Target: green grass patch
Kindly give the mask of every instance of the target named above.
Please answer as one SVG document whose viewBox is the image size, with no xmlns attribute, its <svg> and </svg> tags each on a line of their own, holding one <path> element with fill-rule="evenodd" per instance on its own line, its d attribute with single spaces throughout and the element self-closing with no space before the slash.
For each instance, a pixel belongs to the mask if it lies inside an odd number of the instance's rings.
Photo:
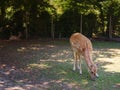
<svg viewBox="0 0 120 90">
<path fill-rule="evenodd" d="M 120 42 L 115 42 L 103 41 L 97 41 L 93 42 L 93 47 L 96 48 L 100 48 L 98 49 L 103 48 L 119 48 L 120 50 Z"/>
<path fill-rule="evenodd" d="M 73 56 L 69 41 L 67 40 L 54 40 L 56 41 L 44 42 L 36 42 L 32 43 L 32 42 L 20 44 L 18 44 L 16 48 L 15 45 L 11 44 L 10 45 L 1 47 L 1 49 L 5 52 L 1 52 L 1 55 L 4 55 L 3 61 L 11 61 L 10 62 L 10 65 L 13 64 L 15 68 L 18 67 L 20 68 L 14 69 L 14 75 L 11 75 L 10 73 L 9 77 L 12 77 L 13 80 L 23 85 L 28 82 L 35 85 L 38 85 L 38 89 L 40 87 L 40 90 L 42 90 L 41 87 L 44 90 L 120 90 L 120 43 L 118 42 L 111 42 L 97 41 L 93 42 L 93 49 L 94 47 L 93 54 L 93 58 L 94 62 L 98 64 L 98 70 L 99 78 L 94 81 L 91 80 L 89 74 L 87 70 L 87 66 L 83 60 L 82 67 L 83 73 L 84 74 L 80 75 L 78 70 L 74 71 L 72 70 L 73 66 L 72 64 L 73 62 Z M 11 47 L 15 48 L 13 50 L 12 48 L 12 53 L 11 51 Z M 17 51 L 18 49 L 23 51 Z M 9 52 L 11 52 L 11 53 L 7 54 Z M 8 62 L 6 63 L 9 64 Z"/>
</svg>

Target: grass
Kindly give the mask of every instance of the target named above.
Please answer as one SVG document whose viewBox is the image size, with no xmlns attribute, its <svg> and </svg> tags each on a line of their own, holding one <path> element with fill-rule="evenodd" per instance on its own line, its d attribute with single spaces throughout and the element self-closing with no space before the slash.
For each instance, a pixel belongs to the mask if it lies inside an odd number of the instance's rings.
<svg viewBox="0 0 120 90">
<path fill-rule="evenodd" d="M 16 73 L 14 73 L 14 77 L 12 77 L 17 84 L 23 87 L 25 87 L 24 85 L 29 82 L 33 87 L 37 87 L 38 89 L 39 90 L 120 90 L 120 43 L 116 42 L 111 42 L 97 41 L 93 42 L 94 51 L 93 52 L 93 58 L 94 62 L 98 64 L 98 72 L 100 77 L 94 81 L 91 80 L 89 75 L 87 71 L 87 67 L 84 60 L 82 64 L 83 74 L 81 75 L 80 76 L 78 71 L 72 71 L 72 66 L 73 60 L 72 51 L 71 51 L 69 42 L 65 40 L 61 41 L 47 42 L 22 42 L 14 45 L 14 43 L 0 44 L 0 50 L 6 49 L 7 46 L 7 51 L 6 52 L 12 55 L 16 55 L 14 57 L 7 55 L 10 57 L 6 60 L 14 60 L 12 61 L 16 63 L 12 65 L 13 66 L 15 66 L 17 71 L 21 74 L 18 75 L 16 71 Z M 15 65 L 17 63 L 20 63 L 20 65 Z M 2 53 L 0 54 L 5 54 L 5 51 Z M 12 53 L 8 52 L 12 51 Z M 9 64 L 8 61 L 7 64 Z M 23 75 L 21 75 L 22 72 Z M 10 76 L 10 74 L 7 75 Z M 15 49 L 10 49 L 13 48 Z M 2 58 L 5 59 L 7 58 Z M 15 61 L 18 60 L 17 62 Z"/>
</svg>

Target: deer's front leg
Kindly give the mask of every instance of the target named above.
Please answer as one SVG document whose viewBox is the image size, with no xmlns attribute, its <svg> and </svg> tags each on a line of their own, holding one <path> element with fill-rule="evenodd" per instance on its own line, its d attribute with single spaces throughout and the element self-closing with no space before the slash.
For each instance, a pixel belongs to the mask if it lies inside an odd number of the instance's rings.
<svg viewBox="0 0 120 90">
<path fill-rule="evenodd" d="M 73 68 L 74 72 L 76 70 L 77 62 L 77 53 L 75 52 L 73 52 L 74 56 Z"/>
<path fill-rule="evenodd" d="M 79 60 L 79 65 L 80 69 L 79 67 L 79 73 L 82 74 L 82 68 L 81 63 L 82 65 L 82 60 Z"/>
<path fill-rule="evenodd" d="M 82 74 L 82 70 L 81 63 L 82 63 L 80 53 L 78 53 L 77 57 L 78 55 L 78 65 L 79 73 Z"/>
</svg>

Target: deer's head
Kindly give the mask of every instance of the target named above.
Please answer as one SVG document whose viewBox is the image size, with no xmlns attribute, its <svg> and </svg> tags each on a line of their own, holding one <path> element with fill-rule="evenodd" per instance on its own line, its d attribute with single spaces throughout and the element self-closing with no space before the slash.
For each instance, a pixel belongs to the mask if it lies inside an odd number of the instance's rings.
<svg viewBox="0 0 120 90">
<path fill-rule="evenodd" d="M 94 65 L 90 65 L 89 68 L 90 75 L 92 80 L 95 80 L 97 76 L 98 79 L 99 75 L 97 73 L 97 67 L 94 63 Z"/>
</svg>

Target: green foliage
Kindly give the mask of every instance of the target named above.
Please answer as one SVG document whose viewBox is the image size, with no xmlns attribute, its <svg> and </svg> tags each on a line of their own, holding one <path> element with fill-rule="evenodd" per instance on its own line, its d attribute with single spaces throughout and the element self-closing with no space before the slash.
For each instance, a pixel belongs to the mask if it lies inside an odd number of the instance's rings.
<svg viewBox="0 0 120 90">
<path fill-rule="evenodd" d="M 108 37 L 109 32 L 110 28 L 109 27 L 110 21 L 110 17 L 112 17 L 111 20 L 112 33 L 111 34 L 113 37 L 120 36 L 120 30 L 119 32 L 120 26 L 120 1 L 118 0 L 33 0 L 2 0 L 0 3 L 0 28 L 1 28 L 0 32 L 5 32 L 6 28 L 8 29 L 7 34 L 5 33 L 7 36 L 8 38 L 10 32 L 16 32 L 21 31 L 25 36 L 25 30 L 27 30 L 29 34 L 29 36 L 34 37 L 32 36 L 46 37 L 50 37 L 51 35 L 51 27 L 54 28 L 55 37 L 68 37 L 74 32 L 79 32 L 81 27 L 80 24 L 82 19 L 82 27 L 83 34 L 88 35 L 86 36 L 92 37 L 92 35 L 93 33 L 97 35 L 103 35 Z M 53 24 L 55 25 L 50 25 L 52 24 L 52 20 L 53 18 Z M 81 17 L 82 14 L 82 18 Z M 1 34 L 0 36 L 1 38 Z"/>
</svg>

